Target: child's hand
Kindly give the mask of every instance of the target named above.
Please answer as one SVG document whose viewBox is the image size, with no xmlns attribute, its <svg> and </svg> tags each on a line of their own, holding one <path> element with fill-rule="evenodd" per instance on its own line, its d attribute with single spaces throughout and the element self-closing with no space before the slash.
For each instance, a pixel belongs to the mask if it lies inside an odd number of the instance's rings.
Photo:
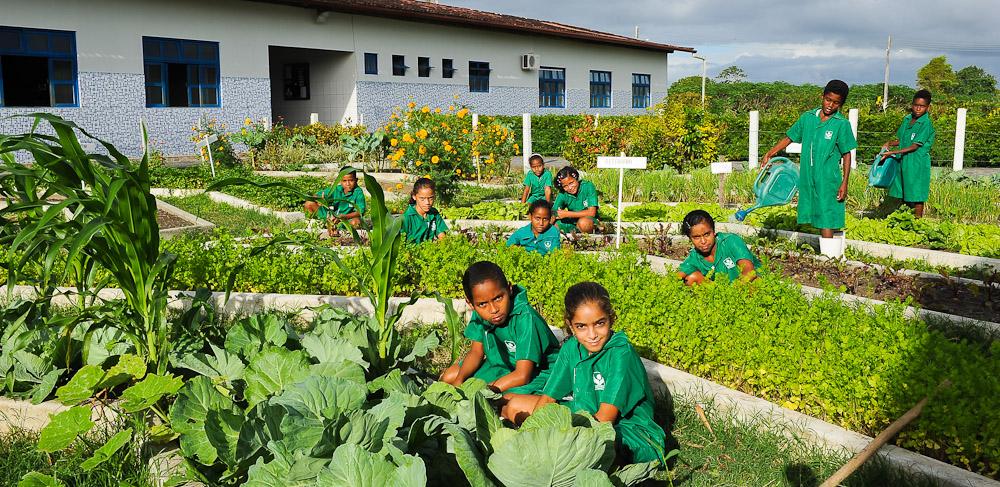
<svg viewBox="0 0 1000 487">
<path fill-rule="evenodd" d="M 846 181 L 838 188 L 837 199 L 838 202 L 842 202 L 846 199 L 848 192 L 848 186 Z"/>
</svg>

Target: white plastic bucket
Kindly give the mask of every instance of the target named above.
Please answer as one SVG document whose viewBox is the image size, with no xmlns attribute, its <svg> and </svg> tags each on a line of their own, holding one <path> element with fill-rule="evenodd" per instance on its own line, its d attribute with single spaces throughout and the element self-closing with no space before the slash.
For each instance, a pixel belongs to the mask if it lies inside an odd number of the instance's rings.
<svg viewBox="0 0 1000 487">
<path fill-rule="evenodd" d="M 840 258 L 844 252 L 844 239 L 842 235 L 839 237 L 835 236 L 832 238 L 826 238 L 820 237 L 819 241 L 821 254 L 832 259 Z"/>
</svg>

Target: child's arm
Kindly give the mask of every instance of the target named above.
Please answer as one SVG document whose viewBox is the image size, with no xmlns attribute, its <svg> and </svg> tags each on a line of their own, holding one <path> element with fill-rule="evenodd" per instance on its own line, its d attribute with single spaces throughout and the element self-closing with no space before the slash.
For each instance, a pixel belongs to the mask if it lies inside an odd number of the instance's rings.
<svg viewBox="0 0 1000 487">
<path fill-rule="evenodd" d="M 521 386 L 527 384 L 530 380 L 536 364 L 530 360 L 518 360 L 515 365 L 515 370 L 510 373 L 495 380 L 491 385 L 498 392 L 503 392 L 511 388 Z"/>
<path fill-rule="evenodd" d="M 525 184 L 520 201 L 522 204 L 525 203 L 530 193 L 530 187 L 526 185 Z"/>
<path fill-rule="evenodd" d="M 701 284 L 705 281 L 705 276 L 700 271 L 696 271 L 690 274 L 685 274 L 678 272 L 679 277 L 684 281 L 685 285 L 690 286 Z"/>
<path fill-rule="evenodd" d="M 597 213 L 597 206 L 592 206 L 580 211 L 560 210 L 557 211 L 557 215 L 559 219 L 566 218 L 594 217 L 596 217 Z"/>
<path fill-rule="evenodd" d="M 842 202 L 846 199 L 848 192 L 848 188 L 849 176 L 851 168 L 851 153 L 847 152 L 842 155 L 842 172 L 843 176 L 842 183 L 838 190 L 837 197 L 837 201 Z"/>
<path fill-rule="evenodd" d="M 456 367 L 458 373 L 453 377 L 447 377 L 447 372 L 442 376 L 442 380 L 457 387 L 461 385 L 464 381 L 473 375 L 481 366 L 485 356 L 482 342 L 476 341 L 472 341 L 471 347 L 461 362 L 461 365 Z"/>
<path fill-rule="evenodd" d="M 769 150 L 765 154 L 761 160 L 760 167 L 764 167 L 770 159 L 774 157 L 777 153 L 785 149 L 793 141 L 787 136 L 785 136 L 776 144 Z"/>
<path fill-rule="evenodd" d="M 739 280 L 745 282 L 749 282 L 756 279 L 757 275 L 754 267 L 753 262 L 748 259 L 741 259 L 736 262 L 741 271 L 741 275 Z"/>
<path fill-rule="evenodd" d="M 594 414 L 594 418 L 599 421 L 613 423 L 618 419 L 619 412 L 618 408 L 611 404 L 605 403 L 601 403 L 598 411 Z"/>
<path fill-rule="evenodd" d="M 545 200 L 551 203 L 552 201 L 552 187 L 550 186 L 545 186 L 544 190 L 545 194 Z"/>
<path fill-rule="evenodd" d="M 884 157 L 888 157 L 896 155 L 902 155 L 914 152 L 919 149 L 923 144 L 915 143 L 909 146 L 898 150 L 892 151 L 887 151 L 884 155 Z M 900 145 L 897 140 L 895 146 Z"/>
<path fill-rule="evenodd" d="M 890 147 L 898 147 L 899 145 L 899 141 L 898 139 L 894 139 L 890 141 L 883 144 L 882 149 L 885 150 L 889 148 Z"/>
<path fill-rule="evenodd" d="M 533 411 L 545 405 L 557 402 L 555 399 L 544 394 L 539 395 Z"/>
</svg>

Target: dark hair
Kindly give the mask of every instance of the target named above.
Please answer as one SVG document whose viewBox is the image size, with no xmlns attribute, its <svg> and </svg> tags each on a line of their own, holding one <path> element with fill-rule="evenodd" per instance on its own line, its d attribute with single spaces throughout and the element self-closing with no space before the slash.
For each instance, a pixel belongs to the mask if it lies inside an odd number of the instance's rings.
<svg viewBox="0 0 1000 487">
<path fill-rule="evenodd" d="M 420 177 L 414 184 L 409 202 L 410 205 L 415 205 L 416 201 L 415 201 L 414 197 L 419 190 L 425 188 L 429 188 L 433 191 L 436 191 L 436 186 L 433 180 L 429 178 Z"/>
<path fill-rule="evenodd" d="M 544 159 L 542 155 L 538 153 L 534 153 L 530 155 L 529 160 L 529 166 L 532 160 L 539 159 L 544 165 Z"/>
<path fill-rule="evenodd" d="M 697 209 L 686 214 L 681 225 L 681 230 L 683 234 L 689 237 L 692 229 L 695 226 L 702 223 L 708 223 L 712 230 L 715 231 L 715 222 L 711 215 L 706 211 L 701 209 Z"/>
<path fill-rule="evenodd" d="M 533 214 L 536 209 L 542 208 L 546 209 L 551 215 L 552 211 L 552 205 L 547 200 L 543 199 L 539 199 L 532 202 L 529 207 L 527 213 L 529 215 Z"/>
<path fill-rule="evenodd" d="M 345 176 L 349 176 L 347 175 L 353 176 L 356 180 L 357 178 L 357 170 L 351 170 L 341 175 L 341 179 Z"/>
<path fill-rule="evenodd" d="M 479 261 L 470 265 L 464 273 L 462 279 L 462 285 L 466 298 L 471 302 L 473 298 L 472 295 L 472 288 L 477 285 L 490 280 L 497 282 L 502 287 L 509 288 L 510 284 L 502 270 L 497 264 L 489 261 Z"/>
<path fill-rule="evenodd" d="M 598 283 L 590 281 L 586 281 L 574 285 L 569 288 L 565 296 L 564 303 L 565 307 L 564 318 L 567 323 L 571 323 L 577 309 L 583 304 L 588 302 L 592 302 L 598 305 L 602 311 L 606 313 L 611 321 L 611 326 L 615 322 L 617 317 L 612 305 L 609 293 L 603 286 Z"/>
<path fill-rule="evenodd" d="M 575 179 L 579 180 L 580 178 L 578 170 L 571 166 L 565 166 L 558 171 L 556 175 L 554 183 L 557 188 L 561 191 L 563 190 L 562 183 L 561 181 L 567 177 L 571 176 Z"/>
<path fill-rule="evenodd" d="M 916 101 L 918 99 L 924 99 L 930 104 L 932 100 L 930 91 L 926 89 L 921 89 L 915 93 L 913 97 L 913 101 Z"/>
<path fill-rule="evenodd" d="M 833 93 L 841 96 L 841 101 L 846 103 L 849 93 L 849 88 L 847 84 L 843 81 L 835 79 L 828 82 L 824 89 L 823 94 Z"/>
</svg>

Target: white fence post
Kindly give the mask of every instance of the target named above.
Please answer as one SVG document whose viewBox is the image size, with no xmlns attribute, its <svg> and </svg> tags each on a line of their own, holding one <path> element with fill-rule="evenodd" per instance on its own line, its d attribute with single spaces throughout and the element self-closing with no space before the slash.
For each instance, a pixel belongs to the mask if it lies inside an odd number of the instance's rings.
<svg viewBox="0 0 1000 487">
<path fill-rule="evenodd" d="M 957 110 L 955 140 L 953 170 L 955 171 L 959 171 L 963 170 L 964 160 L 964 154 L 967 110 L 967 108 L 960 108 Z"/>
<path fill-rule="evenodd" d="M 474 155 L 473 158 L 473 162 L 476 169 L 477 177 L 477 181 L 481 182 L 481 174 L 480 159 L 478 155 Z M 475 134 L 478 128 L 478 124 L 479 122 L 477 113 L 472 113 L 472 127 L 473 137 L 475 137 Z"/>
<path fill-rule="evenodd" d="M 594 120 L 594 128 L 597 128 L 599 124 L 600 113 L 595 113 Z"/>
<path fill-rule="evenodd" d="M 748 166 L 749 169 L 754 169 L 758 167 L 759 155 L 759 111 L 755 110 L 749 111 L 749 137 Z"/>
<path fill-rule="evenodd" d="M 318 124 L 319 122 L 319 114 L 317 113 L 310 113 L 310 125 Z"/>
<path fill-rule="evenodd" d="M 522 124 L 522 150 L 523 154 L 522 159 L 523 170 L 526 175 L 530 168 L 529 159 L 532 152 L 531 119 L 531 113 L 524 113 L 522 116 L 523 119 Z"/>
<path fill-rule="evenodd" d="M 857 140 L 858 136 L 858 130 L 859 110 L 855 108 L 849 109 L 849 122 L 851 126 L 852 131 L 856 140 Z M 853 149 L 851 152 L 851 167 L 852 169 L 857 167 L 857 150 Z"/>
</svg>

